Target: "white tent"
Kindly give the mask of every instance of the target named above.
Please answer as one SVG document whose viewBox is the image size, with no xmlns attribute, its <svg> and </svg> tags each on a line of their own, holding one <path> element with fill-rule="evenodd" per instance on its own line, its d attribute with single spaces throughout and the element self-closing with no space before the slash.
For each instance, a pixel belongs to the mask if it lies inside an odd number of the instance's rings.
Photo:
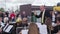
<svg viewBox="0 0 60 34">
<path fill-rule="evenodd" d="M 57 5 L 58 2 L 60 2 L 60 0 L 37 0 L 39 1 L 35 0 L 32 4 L 32 5 L 36 5 L 40 6 L 41 5 L 52 6 Z"/>
<path fill-rule="evenodd" d="M 4 7 L 6 9 L 13 9 L 10 7 L 13 7 L 15 11 L 15 8 L 18 8 L 16 7 L 24 4 L 31 4 L 37 6 L 44 5 L 48 6 L 52 6 L 57 5 L 58 2 L 60 2 L 60 0 L 0 0 L 0 7 Z"/>
</svg>

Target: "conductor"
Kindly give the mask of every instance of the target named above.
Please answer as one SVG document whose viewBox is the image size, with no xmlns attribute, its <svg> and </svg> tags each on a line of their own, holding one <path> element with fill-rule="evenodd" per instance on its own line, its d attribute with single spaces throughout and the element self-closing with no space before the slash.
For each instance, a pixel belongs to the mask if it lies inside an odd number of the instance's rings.
<svg viewBox="0 0 60 34">
<path fill-rule="evenodd" d="M 45 23 L 45 19 L 49 17 L 51 17 L 48 9 L 47 11 L 45 8 L 46 7 L 42 5 L 41 7 L 40 5 L 40 10 L 41 12 L 38 16 L 36 12 L 34 12 L 34 15 L 38 18 L 42 17 L 41 18 L 41 23 L 44 24 Z"/>
</svg>

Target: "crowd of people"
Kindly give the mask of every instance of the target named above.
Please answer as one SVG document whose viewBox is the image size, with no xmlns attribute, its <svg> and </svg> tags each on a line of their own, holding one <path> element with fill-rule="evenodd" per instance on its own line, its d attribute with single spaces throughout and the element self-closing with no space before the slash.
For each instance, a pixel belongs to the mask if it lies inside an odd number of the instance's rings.
<svg viewBox="0 0 60 34">
<path fill-rule="evenodd" d="M 11 12 L 10 13 L 7 11 L 7 12 L 2 12 L 2 11 L 0 11 L 0 34 L 16 34 L 15 32 L 16 32 L 16 29 L 17 27 L 28 27 L 29 26 L 29 31 L 28 31 L 28 34 L 39 34 L 39 30 L 37 26 L 35 23 L 31 23 L 30 25 L 28 24 L 28 18 L 27 18 L 27 15 L 25 15 L 26 14 L 25 11 L 23 11 L 23 15 L 20 14 L 19 12 L 16 13 L 16 12 Z M 59 11 L 47 10 L 47 9 L 45 9 L 45 6 L 40 6 L 40 11 L 42 12 L 39 15 L 37 15 L 36 11 L 32 12 L 31 14 L 33 13 L 36 18 L 41 18 L 41 24 L 43 25 L 43 24 L 46 24 L 47 25 L 47 31 L 48 31 L 48 34 L 54 34 L 55 32 L 56 34 L 60 34 L 60 12 Z M 16 26 L 13 28 L 13 31 L 15 31 L 15 32 L 12 33 L 10 32 L 10 33 L 7 33 L 5 31 L 7 26 L 8 27 L 10 25 L 10 22 L 16 22 L 14 26 Z M 33 31 L 35 31 L 33 32 Z M 34 33 L 34 32 L 36 32 Z M 31 21 L 32 22 L 32 21 Z M 34 29 L 35 28 L 35 29 Z M 21 33 L 20 33 L 21 34 Z"/>
<path fill-rule="evenodd" d="M 4 33 L 9 34 L 3 31 L 6 30 L 4 28 L 8 26 L 9 24 L 10 26 L 10 22 L 16 22 L 14 26 L 16 27 L 21 27 L 28 26 L 27 21 L 27 17 L 25 17 L 25 15 L 21 17 L 20 13 L 19 12 L 15 13 L 17 12 L 9 12 L 11 13 L 7 12 L 9 11 L 5 12 L 0 11 L 0 34 L 6 34 Z M 23 13 L 24 15 L 24 10 Z M 22 19 L 22 17 L 23 17 L 23 18 Z M 15 26 L 15 25 L 16 25 L 17 26 Z M 15 29 L 16 29 L 17 28 L 15 28 Z"/>
</svg>

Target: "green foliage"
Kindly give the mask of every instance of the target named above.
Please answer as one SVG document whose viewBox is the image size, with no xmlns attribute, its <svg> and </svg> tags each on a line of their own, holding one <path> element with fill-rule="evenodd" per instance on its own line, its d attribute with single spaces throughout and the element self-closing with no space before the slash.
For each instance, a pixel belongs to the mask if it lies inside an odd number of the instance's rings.
<svg viewBox="0 0 60 34">
<path fill-rule="evenodd" d="M 5 11 L 4 8 L 0 8 L 0 11 L 4 12 Z"/>
</svg>

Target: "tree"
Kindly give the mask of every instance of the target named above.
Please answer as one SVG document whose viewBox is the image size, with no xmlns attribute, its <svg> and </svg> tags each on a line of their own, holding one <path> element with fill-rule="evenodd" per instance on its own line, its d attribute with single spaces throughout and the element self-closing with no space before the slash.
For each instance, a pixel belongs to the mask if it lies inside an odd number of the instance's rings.
<svg viewBox="0 0 60 34">
<path fill-rule="evenodd" d="M 4 8 L 0 8 L 0 11 L 4 12 L 5 11 Z"/>
</svg>

